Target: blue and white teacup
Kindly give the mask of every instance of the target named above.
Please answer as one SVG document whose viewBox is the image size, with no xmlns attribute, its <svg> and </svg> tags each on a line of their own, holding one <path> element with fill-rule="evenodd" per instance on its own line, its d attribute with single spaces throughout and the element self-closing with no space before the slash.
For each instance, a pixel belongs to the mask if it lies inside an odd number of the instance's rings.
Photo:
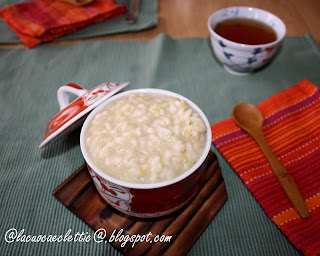
<svg viewBox="0 0 320 256">
<path fill-rule="evenodd" d="M 212 14 L 208 20 L 208 27 L 210 34 L 210 38 L 214 53 L 225 69 L 228 72 L 235 75 L 247 75 L 267 64 L 271 60 L 284 37 L 286 33 L 286 26 L 280 18 L 269 12 L 258 8 L 239 6 L 234 7 L 230 7 L 219 10 Z M 244 18 L 253 19 L 264 23 L 272 28 L 276 34 L 276 40 L 270 43 L 257 45 L 252 45 L 233 42 L 222 37 L 215 32 L 214 29 L 217 24 L 225 20 L 234 18 Z"/>
</svg>

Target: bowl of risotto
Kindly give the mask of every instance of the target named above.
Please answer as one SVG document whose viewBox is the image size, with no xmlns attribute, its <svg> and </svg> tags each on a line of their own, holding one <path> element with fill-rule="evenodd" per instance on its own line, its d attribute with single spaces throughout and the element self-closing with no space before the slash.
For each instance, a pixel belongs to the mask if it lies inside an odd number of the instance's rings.
<svg viewBox="0 0 320 256">
<path fill-rule="evenodd" d="M 202 185 L 208 157 L 211 145 L 211 131 L 209 122 L 205 115 L 198 106 L 188 99 L 174 92 L 158 89 L 149 88 L 126 91 L 114 96 L 92 111 L 84 122 L 81 132 L 80 139 L 81 150 L 88 167 L 89 172 L 99 193 L 106 202 L 118 210 L 128 215 L 146 218 L 157 217 L 169 214 L 179 209 L 189 202 Z"/>
</svg>

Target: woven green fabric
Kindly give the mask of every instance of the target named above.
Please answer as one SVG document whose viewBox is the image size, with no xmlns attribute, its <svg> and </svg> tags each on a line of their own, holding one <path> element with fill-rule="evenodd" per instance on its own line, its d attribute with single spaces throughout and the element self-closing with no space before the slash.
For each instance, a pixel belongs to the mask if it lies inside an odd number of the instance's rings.
<svg viewBox="0 0 320 256">
<path fill-rule="evenodd" d="M 131 81 L 131 85 L 124 90 L 150 87 L 166 89 L 186 96 L 202 108 L 212 124 L 229 117 L 233 106 L 238 102 L 247 101 L 256 104 L 276 93 L 297 83 L 305 78 L 319 86 L 320 82 L 320 49 L 310 35 L 298 37 L 286 37 L 279 53 L 270 65 L 256 73 L 245 77 L 239 77 L 228 74 L 216 61 L 210 47 L 209 39 L 188 39 L 174 40 L 163 34 L 149 42 L 141 42 L 93 41 L 64 46 L 42 45 L 32 50 L 22 49 L 0 49 L 0 135 L 0 255 L 116 255 L 120 254 L 107 243 L 98 244 L 93 241 L 86 243 L 23 243 L 19 242 L 7 243 L 4 235 L 9 228 L 25 229 L 25 234 L 35 235 L 64 234 L 71 228 L 73 234 L 79 231 L 94 235 L 89 227 L 69 211 L 52 196 L 51 192 L 80 166 L 84 163 L 79 144 L 79 129 L 42 150 L 38 149 L 46 123 L 59 111 L 55 93 L 59 87 L 70 82 L 74 82 L 88 89 L 107 81 L 120 82 Z M 189 252 L 190 255 L 301 255 L 270 220 L 239 178 L 214 147 L 213 149 L 217 154 L 228 192 L 228 201 Z"/>
<path fill-rule="evenodd" d="M 157 0 L 149 0 L 145 1 L 140 1 L 139 8 L 139 16 L 137 20 L 134 24 L 128 24 L 125 20 L 127 13 L 123 16 L 118 18 L 107 20 L 99 23 L 93 24 L 75 32 L 56 39 L 53 41 L 59 41 L 63 40 L 76 39 L 88 38 L 98 36 L 108 35 L 118 33 L 130 32 L 134 32 L 143 30 L 151 28 L 157 25 L 158 21 L 158 5 Z M 0 17 L 0 43 L 21 43 L 21 41 L 12 30 L 8 27 L 4 21 Z M 30 1 L 31 0 L 1 0 L 0 5 L 0 9 L 7 5 Z M 125 1 L 130 5 L 130 0 Z"/>
</svg>

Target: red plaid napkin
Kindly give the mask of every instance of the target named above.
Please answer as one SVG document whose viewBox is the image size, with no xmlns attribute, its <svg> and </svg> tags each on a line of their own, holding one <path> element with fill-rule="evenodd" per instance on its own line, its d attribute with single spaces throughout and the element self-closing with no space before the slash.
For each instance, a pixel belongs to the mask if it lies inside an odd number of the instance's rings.
<svg viewBox="0 0 320 256">
<path fill-rule="evenodd" d="M 271 220 L 275 223 L 288 238 L 292 244 L 306 255 L 320 255 L 320 135 L 320 90 L 306 79 L 298 84 L 275 95 L 259 104 L 258 107 L 262 112 L 265 118 L 263 125 L 264 135 L 269 145 L 295 181 L 309 210 L 309 218 L 301 219 L 288 200 L 261 151 L 251 137 L 237 126 L 234 121 L 230 118 L 212 126 L 213 143 L 226 159 L 262 207 Z"/>
<path fill-rule="evenodd" d="M 7 6 L 0 10 L 0 16 L 17 35 L 28 48 L 32 48 L 41 43 L 47 42 L 64 35 L 85 27 L 91 24 L 100 22 L 107 19 L 118 17 L 124 14 L 127 10 L 127 6 L 118 5 L 111 0 L 95 0 L 89 5 L 80 7 L 72 5 L 68 3 L 48 0 L 35 0 L 35 1 Z"/>
</svg>

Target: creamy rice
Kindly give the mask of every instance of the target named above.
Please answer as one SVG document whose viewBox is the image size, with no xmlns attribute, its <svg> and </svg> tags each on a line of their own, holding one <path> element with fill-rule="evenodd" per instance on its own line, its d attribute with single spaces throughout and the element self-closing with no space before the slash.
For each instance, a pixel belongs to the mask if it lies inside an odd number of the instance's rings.
<svg viewBox="0 0 320 256">
<path fill-rule="evenodd" d="M 199 159 L 203 153 L 206 143 L 206 127 L 204 122 L 198 113 L 190 107 L 188 103 L 180 99 L 160 94 L 148 93 L 133 93 L 124 96 L 107 104 L 102 111 L 96 114 L 89 122 L 85 135 L 85 145 L 89 156 L 92 161 L 100 170 L 113 177 L 120 180 L 133 183 L 154 183 L 173 179 L 191 168 Z"/>
</svg>

